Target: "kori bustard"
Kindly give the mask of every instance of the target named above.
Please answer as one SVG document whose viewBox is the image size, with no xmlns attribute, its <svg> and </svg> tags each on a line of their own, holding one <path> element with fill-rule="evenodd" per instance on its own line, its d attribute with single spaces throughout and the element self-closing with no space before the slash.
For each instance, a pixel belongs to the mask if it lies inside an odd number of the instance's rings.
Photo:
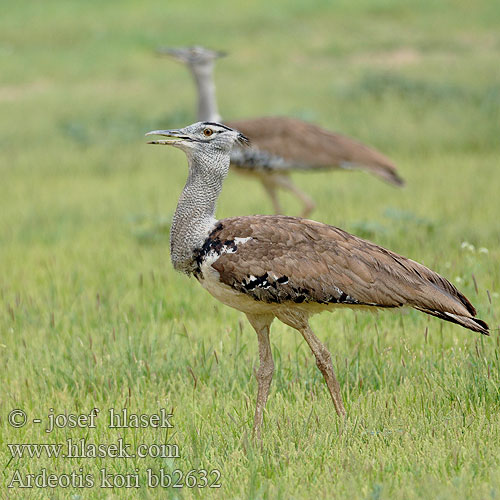
<svg viewBox="0 0 500 500">
<path fill-rule="evenodd" d="M 322 169 L 361 169 L 376 175 L 389 183 L 400 186 L 404 183 L 392 161 L 376 150 L 344 135 L 326 130 L 313 124 L 295 118 L 281 117 L 263 117 L 233 121 L 223 121 L 226 125 L 238 130 L 250 139 L 252 148 L 235 147 L 231 155 L 231 164 L 239 173 L 251 174 L 259 179 L 271 199 L 275 213 L 283 213 L 276 190 L 280 188 L 288 191 L 298 198 L 303 205 L 302 216 L 310 215 L 315 206 L 315 202 L 290 179 L 290 172 L 294 170 L 316 171 Z M 196 47 L 160 48 L 160 52 L 186 64 L 190 70 L 196 84 L 198 96 L 197 120 L 219 122 L 221 118 L 218 110 L 213 72 L 215 61 L 226 53 L 195 46 Z"/>
<path fill-rule="evenodd" d="M 195 277 L 208 292 L 225 304 L 244 312 L 257 334 L 260 363 L 257 373 L 258 391 L 253 432 L 259 435 L 274 368 L 269 337 L 271 323 L 276 318 L 300 332 L 314 354 L 318 367 L 323 375 L 337 413 L 342 417 L 346 413 L 329 351 L 313 333 L 308 322 L 311 315 L 340 307 L 359 308 L 395 308 L 407 306 L 488 336 L 488 324 L 475 317 L 476 312 L 469 300 L 446 279 L 420 264 L 332 226 L 306 219 L 276 215 L 243 216 L 217 220 L 215 216 L 216 205 L 230 162 L 230 153 L 234 143 L 245 144 L 248 140 L 239 132 L 219 123 L 199 122 L 181 129 L 152 131 L 147 134 L 166 137 L 148 143 L 169 145 L 183 150 L 187 156 L 189 169 L 188 179 L 180 197 L 173 219 L 170 238 L 171 259 L 175 269 Z"/>
</svg>

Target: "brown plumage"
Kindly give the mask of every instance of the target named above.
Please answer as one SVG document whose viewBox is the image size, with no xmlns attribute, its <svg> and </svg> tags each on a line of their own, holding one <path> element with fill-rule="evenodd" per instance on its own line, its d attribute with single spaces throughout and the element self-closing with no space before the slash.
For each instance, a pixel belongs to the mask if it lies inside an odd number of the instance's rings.
<svg viewBox="0 0 500 500">
<path fill-rule="evenodd" d="M 229 126 L 240 131 L 250 139 L 252 146 L 260 151 L 264 151 L 275 157 L 283 159 L 287 168 L 310 170 L 330 168 L 361 169 L 369 172 L 392 184 L 400 186 L 405 183 L 399 175 L 393 162 L 380 152 L 354 139 L 336 132 L 329 131 L 316 125 L 292 117 L 263 117 L 259 118 L 230 121 L 224 122 Z M 243 162 L 239 163 L 235 166 L 245 166 Z M 266 162 L 262 161 L 264 167 Z"/>
<path fill-rule="evenodd" d="M 401 186 L 405 183 L 399 175 L 393 162 L 376 150 L 354 139 L 295 118 L 285 117 L 260 117 L 224 122 L 229 126 L 240 131 L 250 139 L 252 147 L 248 149 L 235 148 L 231 156 L 231 165 L 240 173 L 247 174 L 260 180 L 272 202 L 275 213 L 282 213 L 278 190 L 286 190 L 299 199 L 303 206 L 301 216 L 306 217 L 315 209 L 314 200 L 295 184 L 289 174 L 295 170 L 313 171 L 318 169 L 347 170 L 357 169 L 369 172 L 393 185 Z M 160 48 L 159 52 L 167 55 L 187 65 L 192 74 L 198 90 L 198 105 L 197 120 L 202 121 L 220 122 L 221 118 L 218 111 L 213 73 L 215 61 L 226 54 L 198 46 L 191 47 Z"/>
<path fill-rule="evenodd" d="M 254 433 L 260 438 L 260 429 L 274 369 L 269 338 L 271 322 L 276 318 L 300 332 L 316 357 L 317 366 L 322 373 L 338 415 L 346 415 L 339 383 L 336 378 L 330 353 L 309 327 L 310 315 L 340 307 L 359 308 L 394 308 L 407 306 L 489 336 L 488 324 L 475 317 L 476 311 L 467 298 L 446 279 L 420 264 L 332 226 L 300 218 L 280 216 L 247 216 L 219 220 L 195 256 L 195 277 L 218 300 L 245 313 L 258 336 L 260 365 L 257 373 L 258 387 L 257 405 L 254 420 Z"/>
<path fill-rule="evenodd" d="M 394 308 L 408 306 L 487 335 L 488 325 L 475 317 L 476 311 L 466 297 L 449 281 L 422 265 L 344 231 L 338 228 L 317 222 L 298 218 L 281 216 L 247 216 L 220 220 L 198 257 L 201 262 L 210 252 L 220 255 L 210 266 L 218 272 L 218 280 L 238 294 L 242 294 L 262 304 L 262 311 L 295 308 L 307 314 L 342 305 L 352 307 Z M 248 313 L 256 310 L 255 304 L 249 303 Z M 245 243 L 236 243 L 246 239 Z"/>
<path fill-rule="evenodd" d="M 299 331 L 311 349 L 328 388 L 337 413 L 342 417 L 346 414 L 339 385 L 334 373 L 331 355 L 309 327 L 310 315 L 340 307 L 359 308 L 394 308 L 408 306 L 488 336 L 488 324 L 475 317 L 476 312 L 469 300 L 446 279 L 420 264 L 332 226 L 305 219 L 281 216 L 247 216 L 216 220 L 215 215 L 216 202 L 229 167 L 231 150 L 234 144 L 248 142 L 241 133 L 226 126 L 210 122 L 200 122 L 178 130 L 153 131 L 148 134 L 167 137 L 150 143 L 175 146 L 186 152 L 189 165 L 189 174 L 173 219 L 171 234 L 171 260 L 177 270 L 194 275 L 205 289 L 220 301 L 245 313 L 258 336 L 260 366 L 257 372 L 258 390 L 253 432 L 259 435 L 274 369 L 269 336 L 271 323 L 276 318 Z"/>
</svg>

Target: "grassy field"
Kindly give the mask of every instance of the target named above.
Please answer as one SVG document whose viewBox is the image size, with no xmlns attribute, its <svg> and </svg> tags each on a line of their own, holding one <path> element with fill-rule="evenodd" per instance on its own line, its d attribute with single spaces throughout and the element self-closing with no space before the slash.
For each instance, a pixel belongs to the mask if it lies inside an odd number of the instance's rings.
<svg viewBox="0 0 500 500">
<path fill-rule="evenodd" d="M 499 199 L 500 49 L 500 4 L 493 2 L 383 0 L 337 1 L 170 2 L 22 1 L 0 4 L 0 498 L 72 499 L 212 498 L 493 499 L 500 497 L 500 203 Z M 258 363 L 256 336 L 243 315 L 216 302 L 194 281 L 173 272 L 168 256 L 168 223 L 187 173 L 182 152 L 146 146 L 143 134 L 152 129 L 183 126 L 194 121 L 194 89 L 185 68 L 154 55 L 156 46 L 196 44 L 229 51 L 232 56 L 220 61 L 216 74 L 221 112 L 228 118 L 281 113 L 305 118 L 373 144 L 394 159 L 408 185 L 399 191 L 361 172 L 296 174 L 295 179 L 319 203 L 313 218 L 342 227 L 428 265 L 454 282 L 468 295 L 493 330 L 488 338 L 412 311 L 360 314 L 347 311 L 315 317 L 311 325 L 331 350 L 348 412 L 347 420 L 340 424 L 309 350 L 297 333 L 276 322 L 272 334 L 276 371 L 265 417 L 262 448 L 252 444 L 250 433 L 257 386 L 253 373 Z M 70 439 L 110 445 L 121 438 L 135 450 L 141 444 L 177 444 L 179 458 L 33 458 L 14 456 L 8 443 L 65 443 Z M 230 174 L 221 198 L 218 216 L 272 212 L 259 184 Z M 148 471 L 220 470 L 220 488 L 146 488 Z M 17 475 L 37 474 L 92 474 L 96 484 L 87 488 L 6 488 Z M 106 421 L 109 408 L 152 414 L 165 407 L 174 428 L 110 429 Z M 88 414 L 95 406 L 101 410 L 95 428 L 61 428 L 45 433 L 51 407 L 55 413 Z M 138 474 L 141 488 L 100 488 L 100 469 L 109 474 Z M 14 429 L 7 420 L 12 409 L 23 409 L 29 422 Z M 299 205 L 285 194 L 286 213 L 297 214 Z"/>
</svg>

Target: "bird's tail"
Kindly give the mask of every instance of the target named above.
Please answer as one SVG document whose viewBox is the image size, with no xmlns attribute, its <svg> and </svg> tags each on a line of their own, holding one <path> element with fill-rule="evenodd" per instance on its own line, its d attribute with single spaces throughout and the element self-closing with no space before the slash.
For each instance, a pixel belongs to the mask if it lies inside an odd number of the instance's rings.
<svg viewBox="0 0 500 500">
<path fill-rule="evenodd" d="M 387 182 L 394 185 L 398 186 L 402 186 L 406 183 L 402 177 L 401 178 L 395 169 L 383 168 L 377 169 L 379 168 L 373 168 L 373 173 Z"/>
<path fill-rule="evenodd" d="M 377 163 L 363 164 L 359 164 L 348 162 L 341 162 L 341 168 L 351 170 L 363 170 L 369 172 L 387 182 L 394 185 L 399 186 L 403 186 L 405 183 L 404 179 L 398 174 L 396 169 L 393 165 L 388 162 L 384 164 L 385 163 L 375 164 Z"/>
<path fill-rule="evenodd" d="M 414 307 L 423 312 L 447 321 L 461 325 L 461 326 L 484 335 L 489 335 L 489 327 L 487 323 L 480 319 L 441 311 L 433 310 L 418 307 Z"/>
</svg>

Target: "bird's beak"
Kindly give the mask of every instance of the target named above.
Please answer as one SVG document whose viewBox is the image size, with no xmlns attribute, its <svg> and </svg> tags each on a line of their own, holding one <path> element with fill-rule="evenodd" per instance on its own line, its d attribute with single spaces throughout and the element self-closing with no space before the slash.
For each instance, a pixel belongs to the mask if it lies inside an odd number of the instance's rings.
<svg viewBox="0 0 500 500">
<path fill-rule="evenodd" d="M 162 55 L 166 55 L 170 56 L 175 59 L 182 62 L 186 62 L 187 60 L 186 49 L 178 48 L 162 47 L 158 47 L 157 49 L 157 53 Z"/>
<path fill-rule="evenodd" d="M 169 56 L 178 61 L 185 63 L 190 61 L 194 56 L 192 52 L 193 48 L 187 48 L 183 47 L 179 48 L 167 47 L 157 47 L 157 53 L 161 55 L 165 55 Z M 224 51 L 209 51 L 213 59 L 217 59 L 220 58 L 225 57 L 229 54 Z"/>
<path fill-rule="evenodd" d="M 163 136 L 169 138 L 164 140 L 160 139 L 149 141 L 148 140 L 148 144 L 153 144 L 172 145 L 174 146 L 187 141 L 191 141 L 190 137 L 186 136 L 182 129 L 178 129 L 174 130 L 157 130 L 149 132 L 145 134 L 146 136 L 155 135 Z"/>
</svg>

